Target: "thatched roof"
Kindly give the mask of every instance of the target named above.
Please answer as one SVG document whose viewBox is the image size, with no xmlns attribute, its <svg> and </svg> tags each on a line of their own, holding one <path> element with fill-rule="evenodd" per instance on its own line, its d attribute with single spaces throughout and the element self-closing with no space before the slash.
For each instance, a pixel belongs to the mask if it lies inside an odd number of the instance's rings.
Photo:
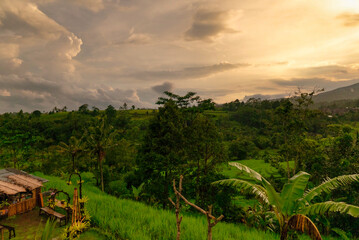
<svg viewBox="0 0 359 240">
<path fill-rule="evenodd" d="M 31 175 L 23 171 L 16 170 L 16 169 L 9 168 L 7 169 L 1 169 L 0 172 L 0 193 L 8 195 L 13 195 L 19 193 L 33 190 L 44 185 L 42 183 L 49 181 L 48 180 Z"/>
</svg>

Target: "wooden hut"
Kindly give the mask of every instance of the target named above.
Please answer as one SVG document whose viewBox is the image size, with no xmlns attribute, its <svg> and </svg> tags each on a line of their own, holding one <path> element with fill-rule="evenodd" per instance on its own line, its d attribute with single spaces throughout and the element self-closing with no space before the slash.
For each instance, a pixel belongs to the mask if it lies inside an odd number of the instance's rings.
<svg viewBox="0 0 359 240">
<path fill-rule="evenodd" d="M 18 170 L 12 168 L 0 169 L 0 215 L 9 217 L 18 214 L 26 212 L 33 209 L 37 206 L 41 206 L 41 189 L 44 183 L 48 181 L 48 180 L 29 174 L 23 171 Z"/>
</svg>

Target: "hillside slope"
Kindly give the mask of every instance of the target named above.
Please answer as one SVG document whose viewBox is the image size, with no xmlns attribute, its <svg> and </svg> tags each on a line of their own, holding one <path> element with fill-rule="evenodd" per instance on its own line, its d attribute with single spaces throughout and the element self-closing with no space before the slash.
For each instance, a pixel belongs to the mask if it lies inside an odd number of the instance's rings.
<svg viewBox="0 0 359 240">
<path fill-rule="evenodd" d="M 84 195 L 88 197 L 89 201 L 87 206 L 91 215 L 92 223 L 101 229 L 111 234 L 113 239 L 146 240 L 167 240 L 176 238 L 176 222 L 174 212 L 153 208 L 142 203 L 129 200 L 120 199 L 101 192 L 98 188 L 85 182 L 84 187 Z M 234 240 L 243 239 L 241 240 L 261 239 L 272 240 L 279 239 L 278 235 L 268 232 L 259 231 L 253 228 L 249 228 L 241 224 L 237 224 L 219 223 L 213 230 L 213 239 L 220 240 Z M 181 239 L 186 240 L 206 240 L 207 226 L 206 218 L 201 216 L 183 216 Z M 67 185 L 65 181 L 57 177 L 47 176 L 38 173 L 37 175 L 45 178 L 49 180 L 45 187 L 46 189 L 53 188 L 60 189 L 72 194 L 74 185 Z M 310 239 L 305 236 L 299 239 Z"/>
<path fill-rule="evenodd" d="M 359 99 L 359 83 L 348 86 L 339 88 L 326 92 L 324 92 L 314 96 L 313 99 L 315 103 L 326 102 L 331 102 L 341 100 L 350 100 Z"/>
</svg>

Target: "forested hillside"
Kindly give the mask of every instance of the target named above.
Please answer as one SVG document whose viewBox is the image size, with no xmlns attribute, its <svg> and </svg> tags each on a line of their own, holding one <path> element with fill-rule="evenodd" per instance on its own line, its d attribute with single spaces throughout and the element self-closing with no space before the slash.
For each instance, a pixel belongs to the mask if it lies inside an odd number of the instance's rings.
<svg viewBox="0 0 359 240">
<path fill-rule="evenodd" d="M 289 99 L 269 100 L 251 99 L 246 102 L 236 101 L 217 106 L 209 99 L 202 99 L 194 93 L 181 96 L 166 91 L 166 97 L 159 98 L 158 109 L 129 109 L 125 106 L 118 109 L 110 105 L 104 111 L 84 104 L 76 111 L 55 108 L 50 112 L 35 111 L 31 113 L 5 113 L 0 115 L 0 168 L 12 167 L 29 172 L 41 172 L 47 175 L 67 177 L 70 172 L 88 172 L 89 178 L 98 189 L 116 197 L 138 201 L 154 207 L 173 211 L 173 207 L 168 198 L 177 198 L 171 182 L 175 179 L 177 181 L 183 176 L 183 196 L 203 209 L 213 206 L 213 215 L 217 216 L 224 215 L 223 221 L 277 233 L 282 232 L 281 222 L 273 214 L 273 206 L 253 197 L 258 195 L 253 189 L 254 184 L 264 184 L 260 189 L 270 182 L 276 192 L 280 193 L 286 183 L 296 182 L 294 176 L 302 171 L 310 174 L 308 185 L 303 185 L 303 191 L 318 185 L 327 179 L 357 173 L 359 169 L 359 158 L 358 126 L 355 121 L 359 116 L 356 112 L 329 116 L 320 111 L 311 109 L 313 93 L 301 93 Z M 328 206 L 321 211 L 313 211 L 306 213 L 322 235 L 345 236 L 353 239 L 359 237 L 359 221 L 356 214 L 346 209 Z M 359 205 L 359 177 L 353 175 L 352 179 L 335 182 L 333 186 L 321 191 L 310 201 L 314 204 L 329 201 Z M 227 162 L 234 162 L 248 166 L 262 175 L 259 182 L 252 181 L 253 171 L 229 166 Z M 212 183 L 229 178 L 242 179 L 240 184 L 217 185 Z M 200 216 L 194 208 L 186 207 L 183 201 L 182 212 L 188 215 Z M 289 230 L 289 237 L 294 239 L 298 232 Z M 173 217 L 173 232 L 176 227 L 176 221 Z M 167 239 L 163 236 L 148 239 Z M 242 181 L 249 181 L 249 185 L 244 186 Z M 223 226 L 218 224 L 215 229 Z"/>
</svg>

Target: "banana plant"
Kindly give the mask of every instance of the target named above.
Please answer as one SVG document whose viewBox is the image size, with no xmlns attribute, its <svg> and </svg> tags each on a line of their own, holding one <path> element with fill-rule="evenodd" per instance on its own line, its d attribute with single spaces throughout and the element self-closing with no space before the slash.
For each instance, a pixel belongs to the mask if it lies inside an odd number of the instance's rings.
<svg viewBox="0 0 359 240">
<path fill-rule="evenodd" d="M 145 183 L 143 183 L 137 188 L 132 185 L 132 191 L 133 197 L 134 197 L 136 201 L 138 201 L 141 195 L 142 191 L 142 189 Z"/>
<path fill-rule="evenodd" d="M 354 217 L 359 217 L 359 207 L 342 202 L 337 202 L 329 201 L 316 203 L 312 203 L 312 200 L 323 193 L 328 193 L 342 186 L 345 186 L 353 182 L 359 182 L 359 174 L 347 175 L 340 176 L 332 179 L 328 179 L 316 187 L 306 190 L 307 185 L 309 180 L 310 174 L 301 171 L 288 180 L 279 194 L 269 182 L 257 172 L 250 168 L 242 164 L 235 162 L 228 163 L 243 172 L 249 176 L 250 180 L 234 179 L 226 179 L 214 182 L 213 184 L 220 185 L 224 185 L 237 187 L 243 194 L 252 194 L 258 199 L 261 204 L 268 205 L 278 220 L 280 228 L 280 240 L 286 240 L 288 237 L 288 231 L 291 229 L 308 234 L 313 239 L 318 240 L 322 240 L 321 235 L 316 226 L 307 215 L 323 215 L 329 212 L 338 212 L 344 214 L 348 214 Z"/>
</svg>

